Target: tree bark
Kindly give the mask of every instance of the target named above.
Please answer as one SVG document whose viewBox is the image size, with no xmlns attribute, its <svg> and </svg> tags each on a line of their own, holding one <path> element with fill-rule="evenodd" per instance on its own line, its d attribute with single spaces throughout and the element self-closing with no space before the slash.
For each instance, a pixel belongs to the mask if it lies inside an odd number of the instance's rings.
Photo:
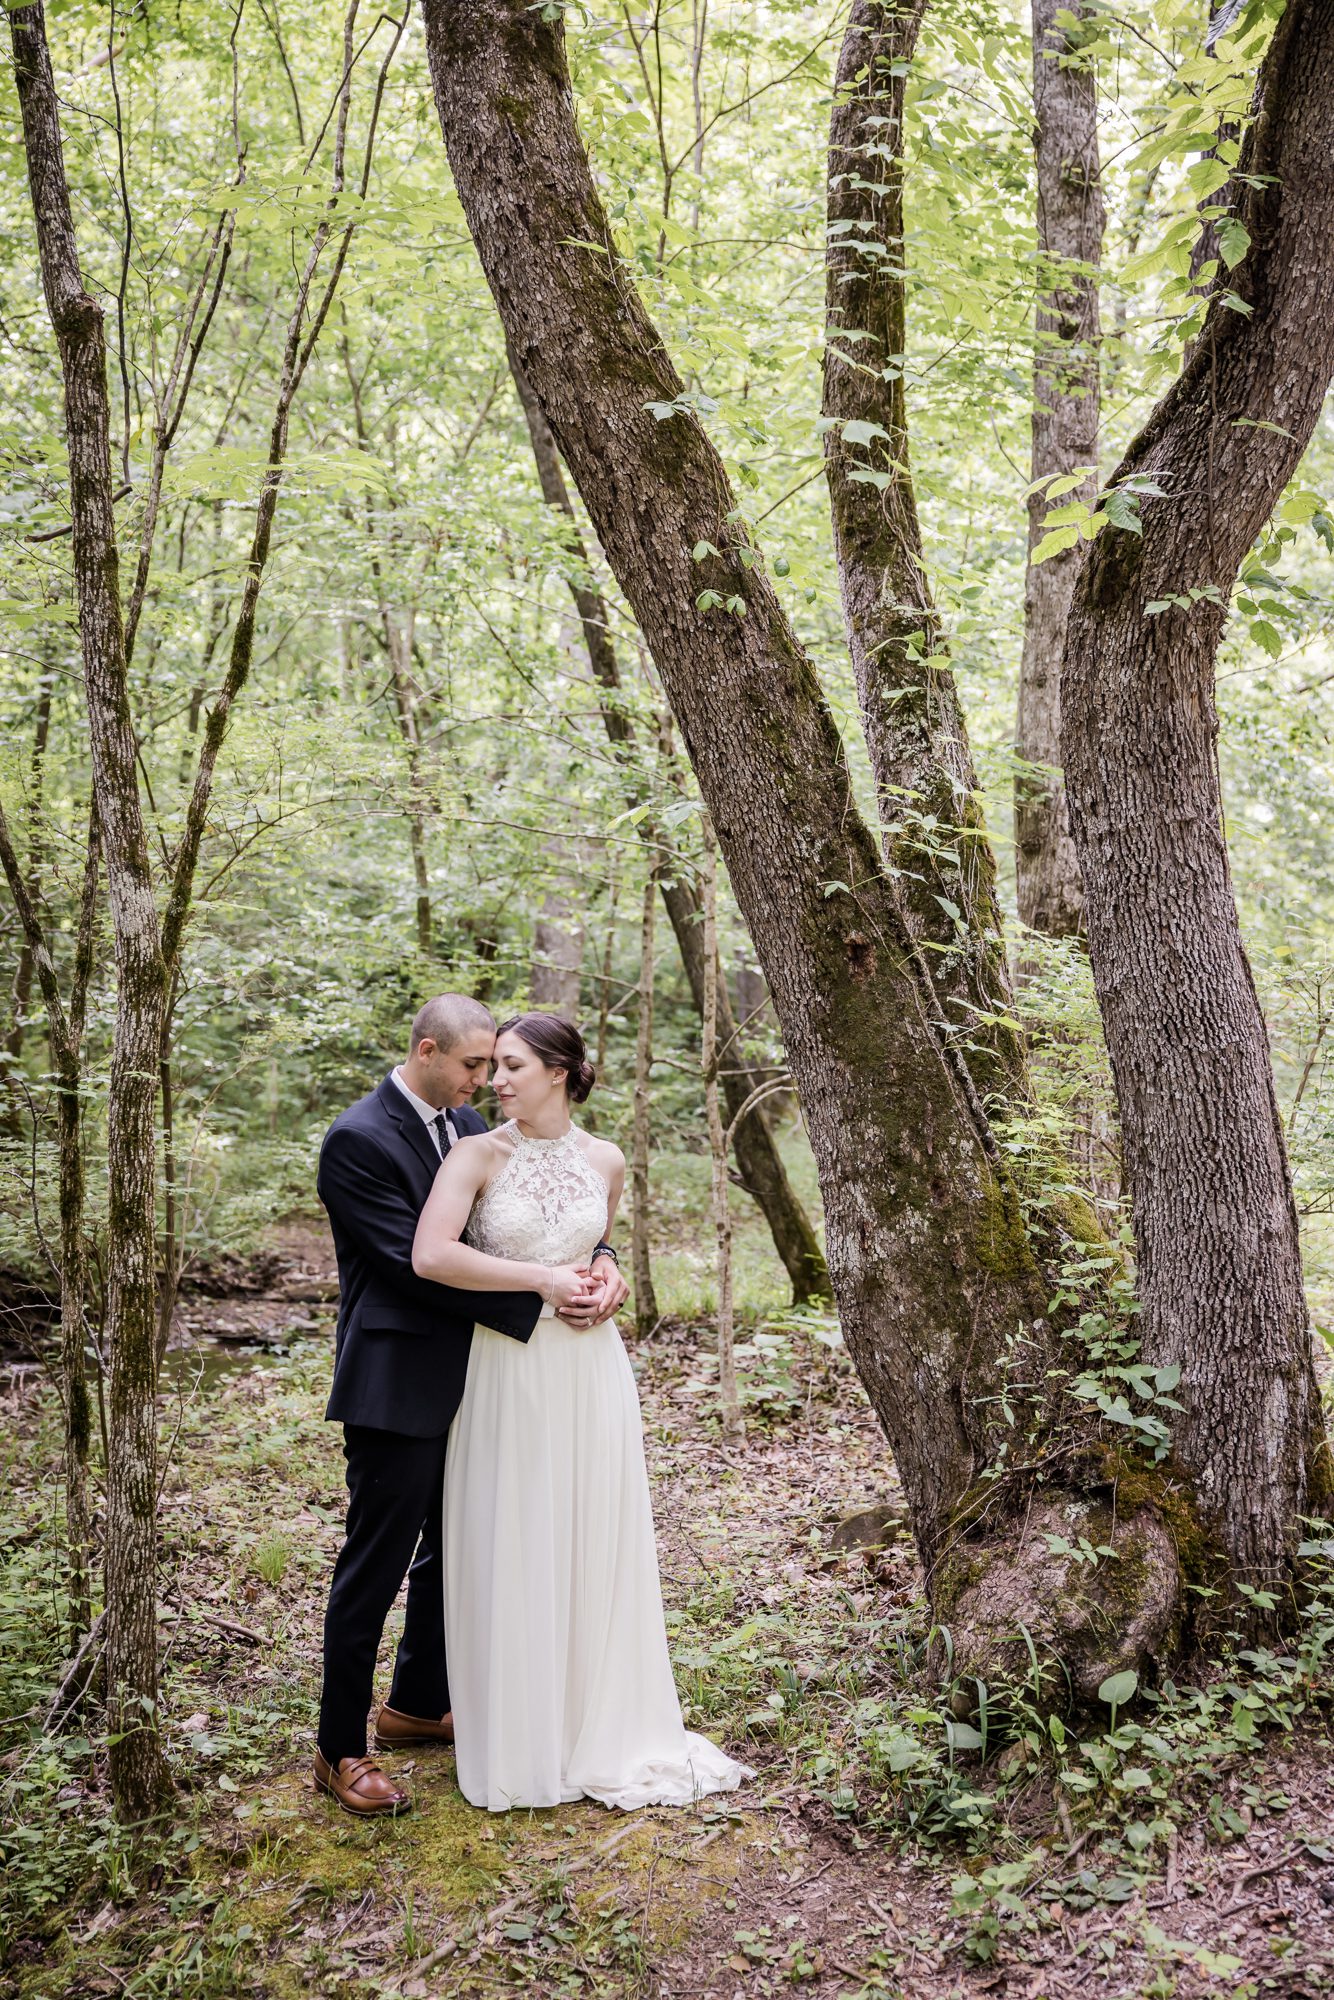
<svg viewBox="0 0 1334 2000">
<path fill-rule="evenodd" d="M 1175 1456 L 1193 1477 L 1236 1582 L 1273 1590 L 1291 1576 L 1301 1514 L 1327 1511 L 1332 1486 L 1302 1290 L 1297 1225 L 1262 1016 L 1239 930 L 1223 827 L 1213 673 L 1229 593 L 1242 560 L 1299 463 L 1334 373 L 1334 13 L 1325 0 L 1289 0 L 1262 68 L 1255 113 L 1227 199 L 1249 233 L 1250 249 L 1231 277 L 1245 311 L 1214 303 L 1187 364 L 1112 477 L 1122 491 L 1140 484 L 1142 533 L 1106 528 L 1091 547 L 1074 594 L 1064 658 L 1062 740 L 1074 838 L 1083 872 L 1090 951 L 1118 1093 L 1138 1252 L 1145 1356 L 1182 1367 Z"/>
<path fill-rule="evenodd" d="M 825 458 L 845 624 L 877 793 L 884 845 L 905 931 L 917 948 L 922 994 L 955 1060 L 963 1089 L 1026 1093 L 1023 1052 L 1016 1032 L 992 852 L 979 806 L 976 777 L 941 620 L 931 598 L 911 472 L 904 374 L 906 363 L 902 143 L 904 91 L 927 0 L 854 0 L 838 66 L 830 129 L 824 382 Z"/>
<path fill-rule="evenodd" d="M 9 18 L 44 291 L 59 349 L 65 390 L 73 555 L 96 799 L 115 940 L 119 998 L 109 1088 L 108 1151 L 107 1320 L 111 1365 L 107 1483 L 107 1683 L 113 1789 L 121 1816 L 140 1822 L 157 1808 L 168 1778 L 158 1730 L 156 1629 L 155 1105 L 157 1057 L 165 994 L 164 966 L 139 789 L 126 674 L 115 524 L 104 328 L 101 310 L 82 286 L 43 11 L 40 4 L 13 10 Z"/>
<path fill-rule="evenodd" d="M 42 799 L 55 673 L 44 665 L 39 686 L 29 780 L 27 878 L 28 894 L 35 907 L 41 903 L 41 878 L 43 858 Z M 5 1046 L 11 1078 L 8 1119 L 14 1132 L 19 1130 L 19 1098 L 16 1073 L 22 1050 L 31 997 L 34 968 L 33 950 L 26 933 L 22 936 L 13 989 L 13 1017 Z"/>
<path fill-rule="evenodd" d="M 90 1415 L 84 1354 L 86 1287 L 84 1224 L 86 1187 L 82 1144 L 81 1047 L 94 954 L 94 931 L 100 857 L 96 813 L 90 813 L 89 837 L 69 1009 L 65 1005 L 31 878 L 21 869 L 4 812 L 0 807 L 0 863 L 13 898 L 26 950 L 43 998 L 57 1091 L 61 1322 L 61 1371 L 66 1489 L 66 1535 L 73 1652 L 91 1620 L 91 1520 L 87 1484 L 90 1432 Z"/>
<path fill-rule="evenodd" d="M 1083 925 L 1083 891 L 1060 770 L 1060 661 L 1081 553 L 1074 546 L 1033 565 L 1032 554 L 1044 532 L 1050 483 L 1085 471 L 1086 476 L 1054 497 L 1057 504 L 1094 503 L 1100 413 L 1098 272 L 1105 216 L 1100 180 L 1096 75 L 1091 62 L 1080 62 L 1070 23 L 1088 18 L 1079 1 L 1031 0 L 1038 232 L 1044 287 L 1036 309 L 1031 477 L 1044 485 L 1030 494 L 1024 630 L 1016 732 L 1016 756 L 1023 761 L 1014 789 L 1017 898 L 1022 923 L 1048 936 L 1076 936 Z"/>
<path fill-rule="evenodd" d="M 636 1328 L 641 1335 L 652 1333 L 659 1321 L 660 1315 L 652 1273 L 650 1211 L 651 1084 L 655 969 L 655 916 L 658 886 L 652 865 L 645 881 L 642 911 L 631 1158 L 632 1220 L 632 1266 Z"/>
<path fill-rule="evenodd" d="M 733 1440 L 741 1438 L 743 1429 L 735 1362 L 731 1224 L 728 1181 L 729 1143 L 721 1112 L 719 1082 L 718 997 L 721 985 L 716 902 L 716 841 L 706 813 L 702 833 L 701 895 L 705 968 L 705 1003 L 702 1021 L 701 1062 L 711 1166 L 711 1211 L 716 1247 L 718 1380 L 720 1410 L 724 1435 Z"/>
<path fill-rule="evenodd" d="M 553 886 L 546 890 L 534 928 L 530 996 L 533 1008 L 549 1008 L 571 1020 L 577 1017 L 580 1000 L 585 933 L 571 894 Z"/>
<path fill-rule="evenodd" d="M 565 517 L 570 546 L 582 573 L 570 583 L 594 677 L 608 696 L 601 709 L 608 740 L 620 753 L 630 782 L 629 804 L 640 804 L 643 790 L 632 762 L 636 740 L 622 691 L 622 681 L 605 602 L 592 582 L 588 557 L 561 469 L 558 446 L 507 334 L 508 360 L 526 420 L 544 500 Z M 816 1232 L 792 1188 L 769 1125 L 764 1117 L 751 1117 L 737 1129 L 734 1153 L 744 1186 L 760 1206 L 798 1303 L 827 1295 L 830 1281 Z M 697 1015 L 703 1017 L 705 983 L 699 898 L 686 876 L 656 866 L 663 842 L 651 815 L 638 822 L 638 831 L 653 861 Z M 729 1115 L 732 1119 L 763 1077 L 741 1061 L 730 1004 L 724 991 L 719 997 L 719 1035 L 730 1053 L 721 1080 Z"/>
</svg>

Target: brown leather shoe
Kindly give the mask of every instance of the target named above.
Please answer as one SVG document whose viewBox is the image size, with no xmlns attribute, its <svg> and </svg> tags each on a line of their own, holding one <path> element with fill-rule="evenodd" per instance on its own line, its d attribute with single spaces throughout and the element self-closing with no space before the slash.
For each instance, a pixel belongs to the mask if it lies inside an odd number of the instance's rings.
<svg viewBox="0 0 1334 2000">
<path fill-rule="evenodd" d="M 425 1719 L 404 1714 L 383 1703 L 377 1714 L 373 1737 L 376 1747 L 383 1749 L 397 1749 L 414 1745 L 453 1744 L 455 1735 L 451 1711 L 438 1720 Z"/>
<path fill-rule="evenodd" d="M 314 1759 L 314 1784 L 318 1790 L 332 1797 L 348 1812 L 361 1816 L 395 1815 L 411 1807 L 411 1796 L 397 1786 L 368 1755 L 360 1758 L 343 1757 L 334 1768 L 317 1748 Z"/>
</svg>

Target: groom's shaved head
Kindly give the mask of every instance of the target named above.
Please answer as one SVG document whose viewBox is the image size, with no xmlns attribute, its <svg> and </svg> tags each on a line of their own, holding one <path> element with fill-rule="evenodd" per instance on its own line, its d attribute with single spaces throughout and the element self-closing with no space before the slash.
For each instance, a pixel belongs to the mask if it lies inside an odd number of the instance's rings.
<svg viewBox="0 0 1334 2000">
<path fill-rule="evenodd" d="M 423 1040 L 430 1039 L 442 1053 L 448 1051 L 466 1036 L 481 1031 L 495 1033 L 495 1021 L 489 1010 L 480 1002 L 466 995 L 444 994 L 428 1000 L 413 1019 L 409 1052 L 415 1054 Z"/>
</svg>

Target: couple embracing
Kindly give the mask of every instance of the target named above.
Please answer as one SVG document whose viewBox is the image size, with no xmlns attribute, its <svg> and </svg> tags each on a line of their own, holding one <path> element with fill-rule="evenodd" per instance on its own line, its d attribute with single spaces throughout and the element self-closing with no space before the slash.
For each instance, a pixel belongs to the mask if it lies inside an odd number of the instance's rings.
<svg viewBox="0 0 1334 2000">
<path fill-rule="evenodd" d="M 408 1604 L 389 1697 L 374 1720 L 378 1749 L 455 1742 L 459 1786 L 470 1803 L 491 1811 L 552 1806 L 586 1796 L 621 1809 L 680 1804 L 736 1787 L 748 1773 L 712 1743 L 684 1728 L 668 1655 L 636 1383 L 612 1315 L 627 1296 L 609 1239 L 624 1181 L 623 1155 L 571 1122 L 596 1080 L 579 1032 L 563 1018 L 532 1012 L 497 1026 L 481 1002 L 451 994 L 429 1001 L 413 1021 L 408 1059 L 332 1125 L 321 1152 L 317 1189 L 331 1221 L 342 1293 L 328 1419 L 344 1423 L 349 1505 L 325 1619 L 323 1680 L 314 1782 L 357 1815 L 396 1814 L 411 1800 L 367 1752 L 367 1718 L 382 1627 L 406 1573 Z M 493 1065 L 504 1123 L 491 1131 L 469 1102 Z"/>
</svg>

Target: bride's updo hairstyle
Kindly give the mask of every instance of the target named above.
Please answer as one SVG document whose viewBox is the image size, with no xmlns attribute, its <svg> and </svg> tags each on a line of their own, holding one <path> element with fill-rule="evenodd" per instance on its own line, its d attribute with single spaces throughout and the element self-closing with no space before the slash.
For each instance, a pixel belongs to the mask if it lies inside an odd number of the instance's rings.
<svg viewBox="0 0 1334 2000">
<path fill-rule="evenodd" d="M 511 1018 L 500 1025 L 497 1034 L 516 1033 L 538 1056 L 547 1067 L 565 1069 L 567 1094 L 572 1102 L 581 1103 L 587 1099 L 597 1079 L 594 1065 L 588 1060 L 585 1041 L 577 1028 L 563 1017 L 539 1012 L 528 1012 Z"/>
</svg>

